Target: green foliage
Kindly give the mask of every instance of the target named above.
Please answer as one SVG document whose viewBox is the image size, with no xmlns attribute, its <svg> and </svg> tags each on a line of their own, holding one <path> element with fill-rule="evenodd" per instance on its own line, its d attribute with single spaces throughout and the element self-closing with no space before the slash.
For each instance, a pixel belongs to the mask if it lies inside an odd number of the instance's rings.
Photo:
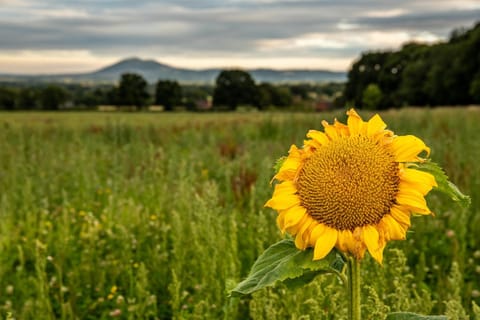
<svg viewBox="0 0 480 320">
<path fill-rule="evenodd" d="M 267 83 L 262 83 L 256 87 L 257 89 L 255 105 L 260 109 L 265 109 L 270 106 L 281 107 L 286 107 L 291 106 L 292 102 L 292 95 L 290 89 L 286 86 L 277 86 Z"/>
<path fill-rule="evenodd" d="M 378 85 L 374 84 L 369 84 L 364 91 L 362 95 L 362 105 L 364 108 L 374 110 L 378 108 L 382 99 L 382 93 Z"/>
<path fill-rule="evenodd" d="M 430 173 L 434 176 L 438 186 L 435 189 L 445 194 L 455 201 L 460 203 L 463 207 L 467 207 L 470 205 L 471 201 L 470 197 L 462 193 L 455 184 L 452 183 L 439 165 L 435 163 L 430 161 L 426 161 L 418 164 L 418 168 L 423 171 Z"/>
<path fill-rule="evenodd" d="M 16 97 L 16 93 L 13 89 L 9 88 L 1 88 L 0 86 L 0 109 L 13 110 L 14 110 L 16 106 L 16 101 L 15 103 Z"/>
<path fill-rule="evenodd" d="M 446 320 L 449 319 L 445 316 L 425 316 L 407 312 L 395 312 L 397 313 L 392 313 L 387 316 L 386 320 Z"/>
<path fill-rule="evenodd" d="M 331 275 L 318 275 L 304 287 L 291 289 L 281 282 L 246 296 L 233 299 L 227 296 L 236 284 L 246 278 L 256 259 L 272 244 L 284 239 L 276 224 L 276 213 L 263 207 L 273 190 L 270 181 L 275 172 L 271 164 L 285 154 L 291 144 L 301 145 L 308 129 L 320 129 L 321 119 L 345 118 L 343 112 L 321 114 L 279 113 L 186 113 L 153 115 L 146 113 L 29 112 L 2 113 L 0 119 L 0 216 L 0 319 L 10 313 L 17 319 L 111 319 L 120 312 L 118 319 L 345 319 L 347 314 L 346 296 L 339 278 Z M 480 271 L 480 187 L 480 142 L 478 138 L 479 108 L 429 110 L 407 109 L 380 113 L 382 117 L 398 135 L 413 133 L 422 138 L 432 150 L 432 157 L 463 192 L 471 196 L 471 207 L 462 208 L 440 193 L 432 192 L 427 201 L 435 216 L 413 217 L 406 241 L 392 241 L 386 246 L 383 267 L 367 256 L 362 262 L 362 315 L 367 319 L 384 319 L 389 312 L 405 311 L 420 314 L 446 314 L 458 310 L 474 319 L 473 301 L 479 305 Z"/>
<path fill-rule="evenodd" d="M 165 110 L 169 111 L 173 110 L 173 107 L 181 104 L 182 94 L 182 89 L 177 81 L 163 80 L 159 80 L 156 85 L 155 96 L 155 104 L 162 105 L 165 107 Z"/>
<path fill-rule="evenodd" d="M 474 318 L 472 319 L 480 319 L 480 308 L 475 302 L 475 301 L 472 302 L 473 312 Z"/>
<path fill-rule="evenodd" d="M 250 74 L 245 71 L 232 69 L 234 70 L 222 70 L 218 76 L 217 75 L 213 98 L 213 104 L 218 107 L 225 106 L 230 110 L 234 110 L 241 104 L 254 105 L 256 100 L 256 86 L 254 81 Z"/>
<path fill-rule="evenodd" d="M 58 110 L 67 100 L 68 95 L 66 91 L 62 87 L 55 85 L 49 85 L 41 90 L 39 94 L 40 103 L 42 110 Z"/>
<path fill-rule="evenodd" d="M 24 110 L 38 109 L 38 97 L 39 93 L 38 89 L 32 88 L 22 88 L 19 90 L 17 104 L 17 109 Z"/>
<path fill-rule="evenodd" d="M 140 75 L 132 73 L 125 73 L 127 74 L 122 74 L 119 85 L 117 90 L 115 99 L 117 105 L 122 106 L 133 106 L 141 108 L 148 104 L 149 95 L 147 91 L 147 83 L 144 78 Z"/>
<path fill-rule="evenodd" d="M 447 42 L 430 45 L 411 43 L 407 43 L 399 51 L 371 52 L 363 53 L 359 59 L 353 64 L 349 72 L 344 94 L 347 101 L 351 101 L 359 107 L 363 101 L 363 93 L 371 83 L 376 83 L 384 96 L 377 108 L 382 109 L 410 105 L 422 106 L 441 105 L 467 105 L 479 102 L 478 75 L 480 71 L 480 62 L 477 57 L 480 47 L 480 23 L 477 23 L 472 29 L 459 32 Z"/>
<path fill-rule="evenodd" d="M 478 73 L 471 83 L 470 85 L 469 92 L 473 99 L 473 102 L 476 103 L 480 103 L 480 73 Z"/>
<path fill-rule="evenodd" d="M 268 248 L 256 261 L 246 279 L 239 283 L 231 292 L 232 296 L 251 294 L 256 291 L 274 285 L 278 281 L 284 281 L 288 286 L 299 287 L 311 282 L 317 275 L 324 273 L 336 273 L 338 269 L 342 270 L 343 264 L 338 262 L 341 258 L 336 259 L 336 255 L 333 250 L 325 259 L 313 261 L 313 249 L 302 250 L 298 250 L 292 240 L 283 240 Z M 336 261 L 336 269 L 330 266 Z"/>
</svg>

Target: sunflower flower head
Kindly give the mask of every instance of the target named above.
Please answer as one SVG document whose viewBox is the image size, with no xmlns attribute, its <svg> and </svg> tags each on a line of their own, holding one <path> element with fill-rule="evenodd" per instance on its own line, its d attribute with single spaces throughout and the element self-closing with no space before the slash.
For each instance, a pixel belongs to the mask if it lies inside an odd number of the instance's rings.
<svg viewBox="0 0 480 320">
<path fill-rule="evenodd" d="M 347 112 L 348 118 L 346 125 L 336 121 L 332 125 L 323 120 L 324 132 L 311 130 L 307 134 L 308 140 L 304 141 L 304 147 L 300 149 L 292 145 L 286 158 L 274 178 L 278 181 L 272 197 L 265 205 L 278 211 L 277 222 L 281 230 L 295 236 L 295 244 L 298 249 L 314 248 L 314 260 L 322 259 L 335 247 L 341 251 L 352 255 L 358 259 L 363 259 L 366 250 L 381 264 L 386 243 L 391 240 L 403 240 L 410 225 L 410 215 L 415 214 L 427 215 L 431 214 L 424 197 L 436 184 L 435 178 L 429 173 L 415 169 L 416 163 L 426 161 L 420 155 L 429 155 L 430 149 L 416 136 L 395 136 L 392 131 L 386 129 L 386 125 L 378 114 L 366 122 L 352 109 Z"/>
</svg>

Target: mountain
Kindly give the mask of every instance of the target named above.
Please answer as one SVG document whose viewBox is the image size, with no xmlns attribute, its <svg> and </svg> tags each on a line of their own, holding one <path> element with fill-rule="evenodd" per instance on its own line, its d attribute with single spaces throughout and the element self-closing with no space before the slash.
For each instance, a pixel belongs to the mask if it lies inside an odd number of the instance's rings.
<svg viewBox="0 0 480 320">
<path fill-rule="evenodd" d="M 153 60 L 145 60 L 137 58 L 130 58 L 118 62 L 114 64 L 93 72 L 87 73 L 52 75 L 4 75 L 0 74 L 0 81 L 27 81 L 60 82 L 114 82 L 118 80 L 123 73 L 136 73 L 141 75 L 150 83 L 154 83 L 160 79 L 165 79 L 176 80 L 182 83 L 213 83 L 222 69 L 211 69 L 195 70 L 171 67 Z M 257 82 L 270 82 L 274 83 L 289 82 L 342 82 L 346 81 L 346 73 L 321 70 L 304 70 L 300 69 L 284 70 L 262 69 L 252 69 L 248 70 Z"/>
</svg>

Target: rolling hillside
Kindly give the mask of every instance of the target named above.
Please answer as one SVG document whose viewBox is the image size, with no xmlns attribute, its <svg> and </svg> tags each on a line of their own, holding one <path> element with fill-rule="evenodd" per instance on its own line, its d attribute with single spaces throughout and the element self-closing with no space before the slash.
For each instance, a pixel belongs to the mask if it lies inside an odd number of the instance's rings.
<svg viewBox="0 0 480 320">
<path fill-rule="evenodd" d="M 61 82 L 116 82 L 122 73 L 137 73 L 142 75 L 148 82 L 153 83 L 160 79 L 176 80 L 182 83 L 213 83 L 221 69 L 211 69 L 195 70 L 171 67 L 153 60 L 145 60 L 138 58 L 129 58 L 95 71 L 88 73 L 49 75 L 26 75 L 0 74 L 0 81 L 28 81 Z M 346 80 L 346 73 L 321 70 L 303 70 L 299 69 L 285 70 L 261 69 L 248 70 L 257 82 L 270 82 L 274 83 L 289 82 L 342 82 Z"/>
</svg>

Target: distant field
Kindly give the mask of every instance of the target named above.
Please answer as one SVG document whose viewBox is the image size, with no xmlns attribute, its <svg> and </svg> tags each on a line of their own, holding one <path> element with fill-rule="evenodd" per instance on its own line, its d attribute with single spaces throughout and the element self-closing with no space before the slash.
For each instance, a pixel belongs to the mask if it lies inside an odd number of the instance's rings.
<svg viewBox="0 0 480 320">
<path fill-rule="evenodd" d="M 272 193 L 270 184 L 275 160 L 286 153 L 292 143 L 301 145 L 308 129 L 321 129 L 320 120 L 346 119 L 343 112 L 308 114 L 256 113 L 33 113 L 0 113 L 0 319 L 6 319 L 9 313 L 18 319 L 344 319 L 346 312 L 346 300 L 337 279 L 322 275 L 306 288 L 288 292 L 282 285 L 239 300 L 227 300 L 226 292 L 246 275 L 257 256 L 267 247 L 283 237 L 275 225 L 275 212 L 262 206 Z M 416 134 L 431 147 L 433 160 L 441 164 L 454 182 L 472 198 L 472 205 L 467 211 L 434 192 L 430 197 L 431 207 L 437 216 L 414 218 L 407 241 L 388 243 L 384 265 L 380 267 L 369 258 L 365 259 L 363 295 L 365 319 L 381 319 L 389 311 L 409 311 L 427 314 L 449 313 L 451 319 L 462 319 L 472 311 L 472 302 L 480 303 L 480 128 L 480 107 L 472 108 L 406 109 L 385 112 L 380 115 L 397 134 Z M 361 112 L 365 119 L 373 113 Z"/>
</svg>

